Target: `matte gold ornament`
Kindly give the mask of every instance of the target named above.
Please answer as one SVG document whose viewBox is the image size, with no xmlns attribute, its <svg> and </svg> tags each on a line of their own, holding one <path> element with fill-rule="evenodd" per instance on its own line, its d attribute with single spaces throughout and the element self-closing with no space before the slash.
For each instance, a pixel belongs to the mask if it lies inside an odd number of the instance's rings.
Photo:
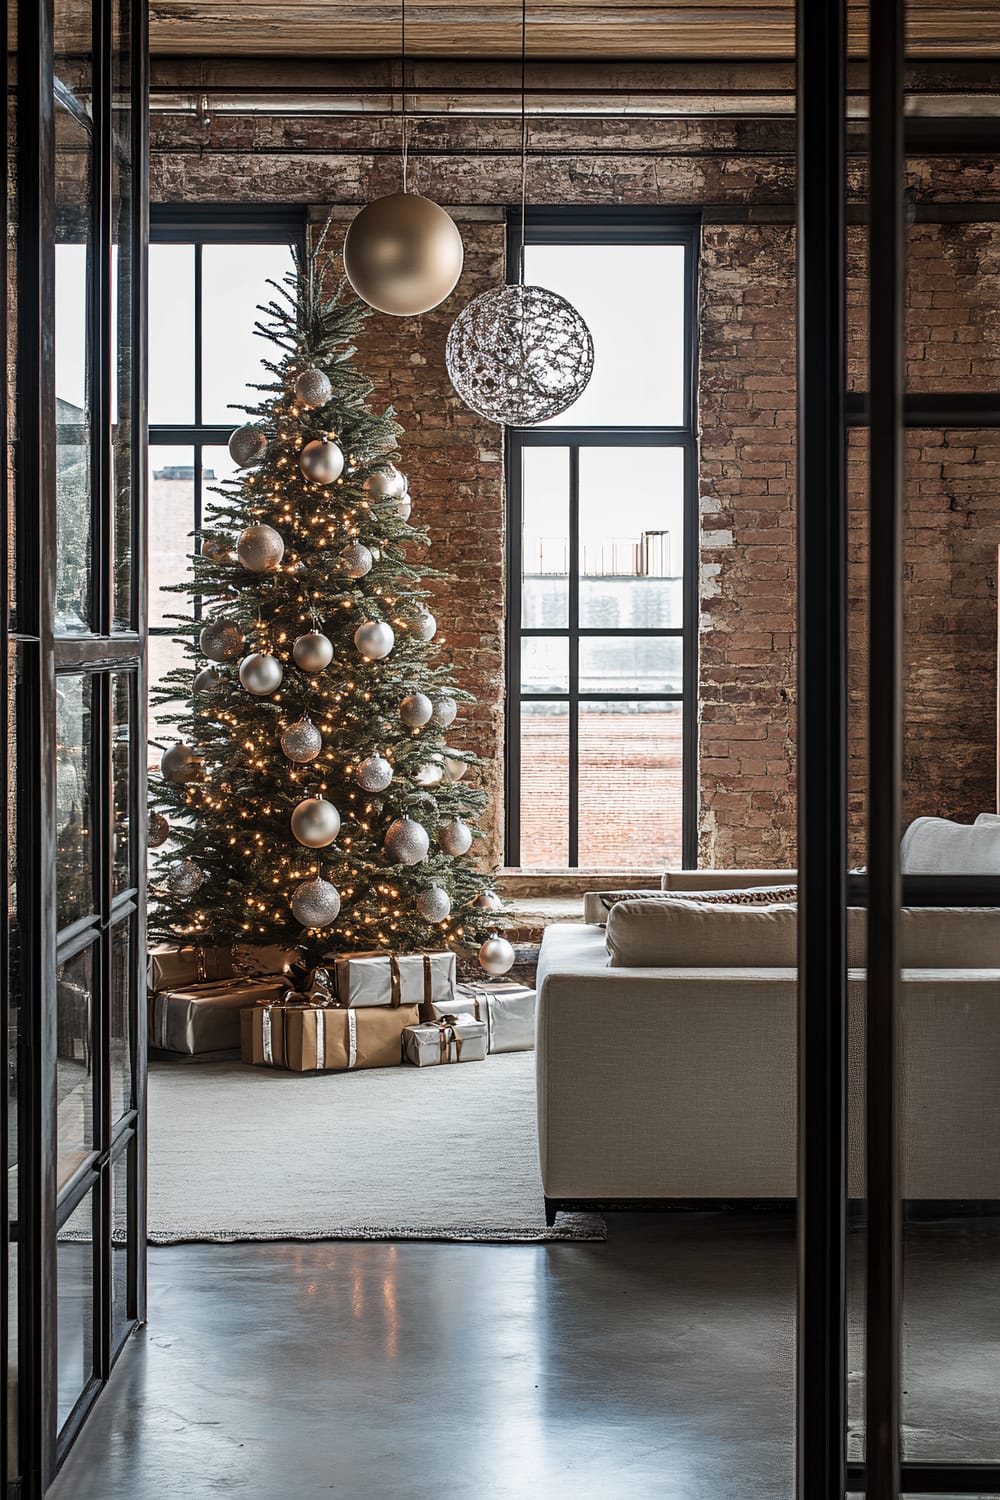
<svg viewBox="0 0 1000 1500">
<path fill-rule="evenodd" d="M 407 479 L 393 464 L 389 463 L 371 473 L 366 480 L 364 487 L 367 494 L 375 500 L 388 499 L 399 499 L 407 493 Z"/>
<path fill-rule="evenodd" d="M 451 913 L 451 899 L 447 891 L 442 887 L 435 885 L 420 893 L 415 904 L 418 915 L 429 924 L 435 924 L 445 920 Z"/>
<path fill-rule="evenodd" d="M 516 956 L 514 948 L 506 938 L 494 933 L 484 941 L 479 951 L 479 962 L 484 971 L 494 977 L 498 977 L 508 972 L 515 962 Z"/>
<path fill-rule="evenodd" d="M 354 634 L 354 642 L 361 655 L 369 660 L 379 660 L 389 655 L 395 643 L 395 633 L 389 625 L 381 621 L 368 621 L 358 627 Z"/>
<path fill-rule="evenodd" d="M 341 824 L 340 814 L 334 805 L 321 797 L 302 800 L 293 810 L 290 821 L 292 834 L 298 842 L 308 848 L 317 849 L 326 847 L 334 842 L 340 832 Z"/>
<path fill-rule="evenodd" d="M 340 553 L 339 556 L 342 567 L 347 576 L 353 579 L 357 579 L 365 576 L 371 571 L 373 564 L 373 555 L 369 548 L 360 543 L 348 544 Z"/>
<path fill-rule="evenodd" d="M 433 698 L 432 719 L 435 724 L 446 729 L 452 724 L 457 714 L 457 701 L 447 693 L 436 693 Z"/>
<path fill-rule="evenodd" d="M 356 293 L 378 311 L 397 316 L 416 316 L 439 305 L 454 290 L 462 271 L 464 254 L 461 236 L 453 220 L 439 205 L 417 194 L 395 193 L 371 202 L 354 217 L 345 239 L 343 255 L 345 273 Z"/>
<path fill-rule="evenodd" d="M 376 793 L 386 790 L 393 780 L 393 765 L 377 750 L 361 762 L 355 774 L 355 781 L 366 791 Z"/>
<path fill-rule="evenodd" d="M 172 893 L 183 898 L 194 895 L 204 883 L 204 873 L 191 859 L 186 858 L 168 867 L 167 884 Z"/>
<path fill-rule="evenodd" d="M 322 734 L 307 715 L 289 726 L 281 736 L 281 749 L 288 759 L 299 764 L 308 763 L 316 759 L 323 747 Z"/>
<path fill-rule="evenodd" d="M 307 409 L 315 409 L 325 405 L 332 399 L 332 385 L 325 372 L 315 367 L 310 367 L 299 375 L 296 382 L 296 396 L 298 403 Z"/>
<path fill-rule="evenodd" d="M 435 762 L 428 762 L 418 767 L 413 774 L 413 779 L 416 784 L 429 789 L 435 788 L 441 784 L 444 774 L 442 766 Z"/>
<path fill-rule="evenodd" d="M 412 502 L 410 494 L 406 492 L 400 498 L 397 504 L 396 511 L 398 518 L 405 522 L 409 522 L 412 511 Z"/>
<path fill-rule="evenodd" d="M 342 475 L 344 467 L 344 455 L 338 444 L 330 439 L 315 439 L 308 443 L 299 453 L 299 464 L 304 476 L 318 484 L 327 485 L 334 483 Z"/>
<path fill-rule="evenodd" d="M 414 634 L 421 640 L 429 643 L 434 637 L 437 627 L 437 621 L 433 614 L 425 607 L 422 607 L 411 627 Z"/>
<path fill-rule="evenodd" d="M 220 618 L 209 622 L 202 630 L 199 637 L 199 647 L 202 654 L 212 661 L 225 662 L 236 658 L 242 652 L 244 643 L 243 632 L 235 622 L 224 618 Z"/>
<path fill-rule="evenodd" d="M 421 728 L 431 721 L 434 705 L 428 696 L 420 692 L 416 692 L 403 698 L 400 705 L 400 717 L 405 726 L 411 728 Z"/>
<path fill-rule="evenodd" d="M 265 433 L 259 427 L 249 424 L 237 428 L 231 435 L 228 441 L 228 451 L 234 463 L 240 468 L 250 467 L 260 461 L 267 449 L 267 439 Z"/>
<path fill-rule="evenodd" d="M 235 562 L 236 558 L 235 550 L 227 539 L 218 537 L 203 537 L 201 544 L 201 556 L 206 560 L 215 564 L 224 565 L 229 565 Z"/>
<path fill-rule="evenodd" d="M 466 774 L 469 768 L 467 761 L 446 755 L 443 761 L 443 768 L 446 779 L 451 783 L 455 783 L 461 780 Z"/>
<path fill-rule="evenodd" d="M 223 676 L 216 665 L 206 665 L 197 672 L 193 679 L 192 688 L 194 692 L 207 692 L 216 690 L 223 682 Z"/>
<path fill-rule="evenodd" d="M 194 749 L 184 742 L 178 742 L 166 749 L 161 756 L 160 771 L 166 781 L 176 785 L 181 785 L 198 779 L 200 772 L 200 763 Z"/>
<path fill-rule="evenodd" d="M 447 854 L 454 857 L 460 857 L 469 851 L 473 841 L 473 835 L 467 824 L 460 818 L 456 817 L 438 831 L 438 842 L 443 851 Z"/>
<path fill-rule="evenodd" d="M 334 921 L 340 912 L 341 902 L 339 892 L 333 884 L 321 878 L 316 878 L 301 883 L 292 894 L 290 903 L 293 916 L 303 927 L 311 929 L 325 927 Z"/>
<path fill-rule="evenodd" d="M 255 574 L 261 574 L 276 569 L 281 563 L 284 553 L 284 542 L 280 534 L 271 526 L 264 524 L 255 524 L 243 531 L 237 542 L 237 557 L 244 569 Z"/>
<path fill-rule="evenodd" d="M 168 820 L 162 813 L 151 812 L 148 821 L 147 842 L 150 848 L 160 847 L 168 839 L 170 832 L 170 826 Z"/>
<path fill-rule="evenodd" d="M 497 911 L 502 909 L 502 901 L 496 893 L 491 891 L 482 891 L 476 895 L 471 904 L 474 909 L 482 911 Z"/>
<path fill-rule="evenodd" d="M 292 653 L 295 664 L 308 673 L 317 673 L 325 669 L 333 659 L 334 651 L 332 642 L 321 632 L 311 632 L 298 636 L 294 642 Z"/>
<path fill-rule="evenodd" d="M 429 837 L 424 827 L 417 821 L 408 817 L 402 817 L 394 821 L 387 830 L 384 841 L 385 852 L 394 863 L 412 865 L 423 861 L 427 856 L 429 849 Z"/>
<path fill-rule="evenodd" d="M 249 692 L 257 696 L 265 696 L 275 692 L 282 682 L 283 670 L 280 662 L 274 657 L 265 653 L 252 653 L 241 662 L 239 669 L 239 677 L 242 684 Z"/>
</svg>

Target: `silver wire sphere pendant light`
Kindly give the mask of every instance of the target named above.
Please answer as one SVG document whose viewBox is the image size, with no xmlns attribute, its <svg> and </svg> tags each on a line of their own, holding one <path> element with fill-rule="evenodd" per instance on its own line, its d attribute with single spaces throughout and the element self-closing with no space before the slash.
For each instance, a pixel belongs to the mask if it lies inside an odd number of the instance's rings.
<svg viewBox="0 0 1000 1500">
<path fill-rule="evenodd" d="M 512 426 L 533 426 L 557 416 L 579 399 L 590 381 L 594 364 L 594 343 L 583 316 L 562 296 L 548 289 L 524 284 L 524 258 L 527 145 L 526 87 L 526 0 L 521 0 L 521 233 L 519 282 L 484 292 L 464 309 L 450 329 L 446 345 L 446 366 L 454 388 L 466 405 L 486 419 Z"/>
</svg>

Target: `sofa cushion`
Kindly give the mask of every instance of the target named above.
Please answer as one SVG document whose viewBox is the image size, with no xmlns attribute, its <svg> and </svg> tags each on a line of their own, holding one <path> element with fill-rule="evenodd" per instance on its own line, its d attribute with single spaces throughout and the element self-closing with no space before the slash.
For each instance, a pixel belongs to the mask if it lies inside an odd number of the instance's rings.
<svg viewBox="0 0 1000 1500">
<path fill-rule="evenodd" d="M 608 915 L 607 947 L 612 967 L 675 967 L 746 968 L 751 967 L 790 968 L 796 965 L 797 911 L 793 905 L 714 905 L 678 895 L 657 901 L 627 900 L 614 904 Z"/>
<path fill-rule="evenodd" d="M 1000 874 L 1000 825 L 987 821 L 973 825 L 962 825 L 943 818 L 923 817 L 913 821 L 903 835 L 900 854 L 902 871 L 906 874 L 937 874 L 950 875 L 983 874 L 993 875 Z"/>
<path fill-rule="evenodd" d="M 685 900 L 718 905 L 746 905 L 795 904 L 798 889 L 794 886 L 755 888 L 728 890 L 709 890 L 680 893 L 661 890 L 639 891 L 611 891 L 594 893 L 597 909 L 603 914 L 596 919 L 606 921 L 607 913 L 620 902 L 629 900 L 657 903 L 676 901 L 681 894 Z"/>
</svg>

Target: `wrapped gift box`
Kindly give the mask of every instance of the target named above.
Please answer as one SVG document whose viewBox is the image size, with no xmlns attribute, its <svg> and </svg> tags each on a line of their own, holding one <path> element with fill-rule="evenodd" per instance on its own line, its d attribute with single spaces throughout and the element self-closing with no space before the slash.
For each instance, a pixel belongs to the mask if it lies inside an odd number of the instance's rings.
<svg viewBox="0 0 1000 1500">
<path fill-rule="evenodd" d="M 227 946 L 158 944 L 150 948 L 148 955 L 147 974 L 149 990 L 154 993 L 207 983 L 232 979 L 235 974 L 232 949 Z"/>
<path fill-rule="evenodd" d="M 403 955 L 390 955 L 383 953 L 335 956 L 335 979 L 338 1005 L 359 1008 L 417 1005 L 451 1001 L 455 993 L 456 957 L 452 951 Z"/>
<path fill-rule="evenodd" d="M 161 1051 L 189 1056 L 214 1052 L 237 1052 L 241 1045 L 241 1010 L 247 1006 L 258 1005 L 280 998 L 287 988 L 285 980 L 233 980 L 159 992 L 150 997 L 148 1039 L 150 1047 Z"/>
<path fill-rule="evenodd" d="M 500 981 L 491 983 L 466 983 L 458 986 L 454 1004 L 454 1014 L 469 1013 L 485 1021 L 487 1025 L 488 1047 L 491 1054 L 535 1049 L 535 1024 L 536 990 L 512 981 Z"/>
<path fill-rule="evenodd" d="M 403 1030 L 419 1021 L 419 1006 L 348 1008 L 291 1004 L 255 1007 L 242 1013 L 242 1060 L 259 1065 L 281 1067 L 297 1072 L 342 1071 L 398 1065 L 402 1062 Z"/>
<path fill-rule="evenodd" d="M 403 1033 L 403 1049 L 406 1060 L 420 1067 L 456 1062 L 484 1060 L 487 1054 L 487 1023 L 468 1014 L 447 1017 L 434 1021 L 407 1026 Z"/>
</svg>

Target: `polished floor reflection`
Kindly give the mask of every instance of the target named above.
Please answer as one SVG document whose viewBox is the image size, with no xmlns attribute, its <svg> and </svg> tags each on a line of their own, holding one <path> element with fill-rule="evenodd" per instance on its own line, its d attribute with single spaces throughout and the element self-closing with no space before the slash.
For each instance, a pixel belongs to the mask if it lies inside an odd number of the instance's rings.
<svg viewBox="0 0 1000 1500">
<path fill-rule="evenodd" d="M 150 1326 L 128 1349 L 54 1490 L 54 1500 L 191 1500 L 229 1495 L 258 1500 L 328 1496 L 469 1500 L 570 1500 L 790 1500 L 793 1490 L 793 1399 L 794 1229 L 786 1215 L 612 1218 L 608 1243 L 535 1246 L 355 1243 L 204 1245 L 151 1250 Z M 918 1441 L 920 1456 L 997 1456 L 995 1356 L 1000 1295 L 1000 1231 L 979 1225 L 921 1228 L 915 1248 L 907 1331 L 936 1352 L 907 1378 L 908 1446 Z"/>
</svg>

